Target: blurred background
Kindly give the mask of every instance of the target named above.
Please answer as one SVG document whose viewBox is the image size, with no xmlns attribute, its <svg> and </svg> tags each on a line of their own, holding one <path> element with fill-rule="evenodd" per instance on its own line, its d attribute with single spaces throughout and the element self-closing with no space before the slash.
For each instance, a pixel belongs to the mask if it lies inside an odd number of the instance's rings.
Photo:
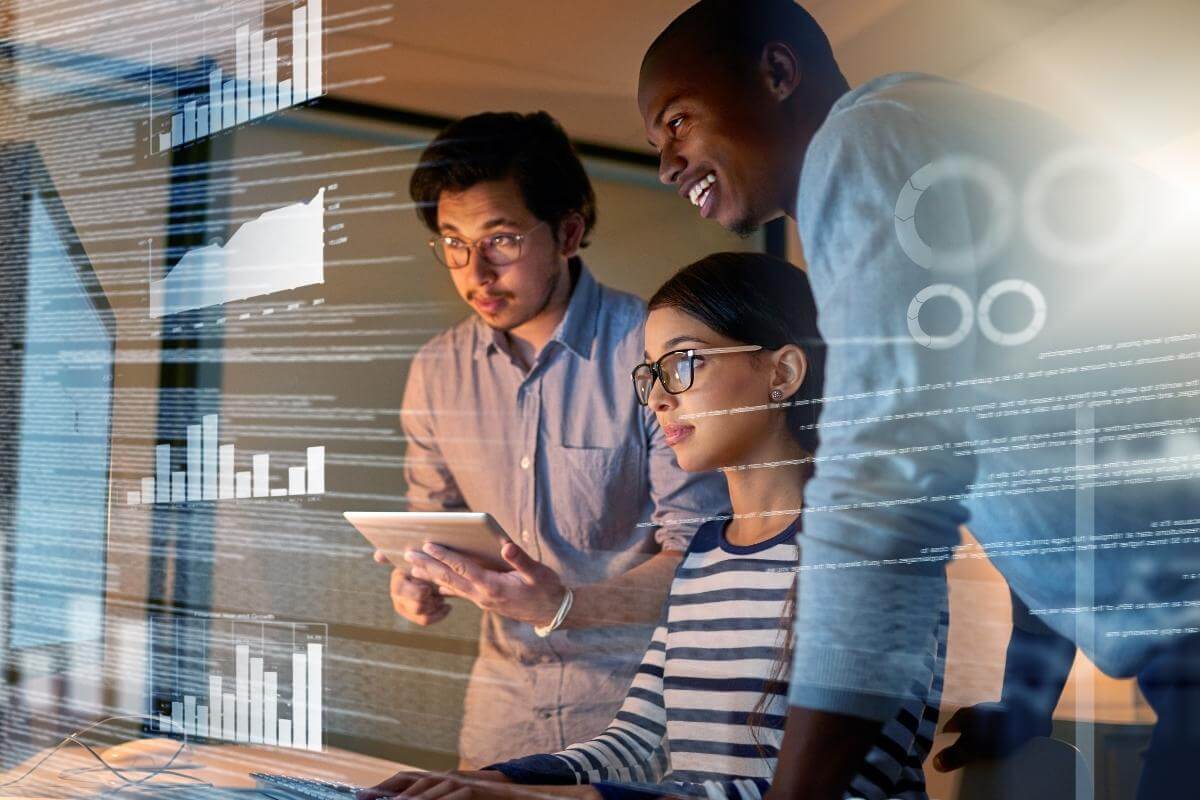
<svg viewBox="0 0 1200 800">
<path fill-rule="evenodd" d="M 183 662 L 222 663 L 230 676 L 239 644 L 257 639 L 264 662 L 322 658 L 324 744 L 429 767 L 453 765 L 463 689 L 476 646 L 478 615 L 463 603 L 440 625 L 420 630 L 394 616 L 387 593 L 388 574 L 340 512 L 399 508 L 404 444 L 397 415 L 409 360 L 421 344 L 468 312 L 430 253 L 406 189 L 423 145 L 448 121 L 483 110 L 549 111 L 573 137 L 597 188 L 599 223 L 584 259 L 602 282 L 646 297 L 677 268 L 715 250 L 757 248 L 804 262 L 790 223 L 741 240 L 700 219 L 659 177 L 634 101 L 640 55 L 687 0 L 612 0 L 608 2 L 357 0 L 178 2 L 171 0 L 10 0 L 0 5 L 0 260 L 4 273 L 3 529 L 0 658 L 6 677 L 0 711 L 0 766 L 8 767 L 81 725 L 109 714 L 170 713 L 171 701 L 208 691 L 211 673 L 180 668 Z M 1200 183 L 1200 104 L 1193 101 L 1200 58 L 1200 4 L 1187 0 L 815 0 L 805 4 L 827 31 L 851 85 L 897 70 L 935 73 L 1044 108 L 1166 178 L 1193 188 Z M 952 625 L 944 711 L 997 698 L 1010 626 L 1007 588 L 985 558 L 969 547 L 951 564 L 952 590 Z M 1077 743 L 1106 776 L 1097 798 L 1128 795 L 1152 715 L 1132 682 L 1103 678 L 1081 657 L 1057 712 L 1056 735 Z M 285 208 L 293 220 L 323 214 L 323 254 L 303 278 L 205 295 L 186 280 L 231 235 L 266 235 L 270 247 L 286 244 L 263 220 Z M 292 41 L 300 11 L 308 61 L 265 107 L 219 129 L 209 108 L 233 73 L 239 48 L 292 69 L 301 55 Z M 208 487 L 188 458 L 211 446 L 231 465 Z M 933 795 L 953 798 L 957 778 L 930 775 Z"/>
</svg>

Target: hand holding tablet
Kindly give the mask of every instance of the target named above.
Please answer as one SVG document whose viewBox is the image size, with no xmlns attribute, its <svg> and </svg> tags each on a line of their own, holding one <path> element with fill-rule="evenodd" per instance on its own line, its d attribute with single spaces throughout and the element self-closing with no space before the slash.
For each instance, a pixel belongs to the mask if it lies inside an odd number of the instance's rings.
<svg viewBox="0 0 1200 800">
<path fill-rule="evenodd" d="M 421 551 L 425 543 L 433 543 L 470 558 L 489 570 L 506 572 L 513 568 L 501 556 L 501 548 L 511 540 L 490 514 L 471 512 L 356 512 L 344 512 L 344 517 L 395 566 L 406 572 L 410 571 L 412 565 L 404 558 L 407 551 Z"/>
<path fill-rule="evenodd" d="M 397 568 L 393 573 L 392 597 L 397 613 L 419 624 L 431 624 L 445 617 L 449 610 L 436 602 L 443 595 L 465 598 L 481 609 L 538 627 L 558 626 L 569 609 L 571 592 L 554 570 L 531 557 L 508 537 L 488 514 L 459 512 L 346 512 L 345 516 L 378 550 Z"/>
</svg>

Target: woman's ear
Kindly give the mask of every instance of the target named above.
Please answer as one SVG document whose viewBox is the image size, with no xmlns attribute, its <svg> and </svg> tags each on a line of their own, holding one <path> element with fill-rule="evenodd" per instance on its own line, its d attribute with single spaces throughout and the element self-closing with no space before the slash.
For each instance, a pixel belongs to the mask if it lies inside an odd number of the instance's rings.
<svg viewBox="0 0 1200 800">
<path fill-rule="evenodd" d="M 577 255 L 580 249 L 586 226 L 582 215 L 576 212 L 572 212 L 562 219 L 559 224 L 557 234 L 557 239 L 561 256 L 568 259 Z"/>
<path fill-rule="evenodd" d="M 781 398 L 790 398 L 798 391 L 803 383 L 808 371 L 808 361 L 802 349 L 795 345 L 789 344 L 778 349 L 772 354 L 773 368 L 770 388 L 772 392 L 779 390 Z"/>
</svg>

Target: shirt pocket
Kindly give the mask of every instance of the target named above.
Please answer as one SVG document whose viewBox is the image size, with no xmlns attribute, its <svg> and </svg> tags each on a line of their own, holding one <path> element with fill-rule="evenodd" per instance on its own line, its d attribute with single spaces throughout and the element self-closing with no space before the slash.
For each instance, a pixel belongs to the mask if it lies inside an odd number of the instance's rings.
<svg viewBox="0 0 1200 800">
<path fill-rule="evenodd" d="M 637 442 L 625 442 L 615 446 L 592 446 L 561 444 L 549 445 L 547 454 L 554 494 L 553 500 L 560 533 L 569 544 L 584 550 L 625 550 L 645 502 L 645 459 Z"/>
</svg>

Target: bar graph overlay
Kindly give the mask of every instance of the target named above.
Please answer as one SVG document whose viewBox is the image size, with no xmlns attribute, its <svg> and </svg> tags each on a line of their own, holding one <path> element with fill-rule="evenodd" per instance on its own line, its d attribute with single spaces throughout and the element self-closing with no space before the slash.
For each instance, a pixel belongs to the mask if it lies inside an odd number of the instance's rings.
<svg viewBox="0 0 1200 800">
<path fill-rule="evenodd" d="M 154 318 L 324 282 L 324 186 L 311 199 L 268 211 L 241 225 L 224 244 L 216 243 L 186 251 L 163 278 L 149 281 L 149 315 Z M 149 269 L 153 272 L 153 252 L 148 252 Z"/>
<path fill-rule="evenodd" d="M 227 741 L 321 751 L 324 745 L 324 665 L 327 658 L 328 628 L 324 624 L 291 622 L 245 616 L 179 613 L 150 616 L 152 732 L 207 741 Z"/>
<path fill-rule="evenodd" d="M 250 469 L 238 470 L 238 456 L 234 443 L 221 444 L 219 440 L 219 416 L 204 415 L 199 423 L 187 426 L 186 453 L 177 453 L 170 443 L 155 446 L 155 475 L 142 477 L 126 495 L 126 505 L 177 504 L 200 501 L 290 496 L 322 495 L 325 491 L 325 446 L 306 447 L 304 464 L 287 468 L 286 486 L 272 487 L 270 454 L 253 454 L 250 460 Z"/>
<path fill-rule="evenodd" d="M 149 102 L 151 153 L 162 153 L 323 95 L 324 91 L 323 62 L 325 54 L 322 0 L 283 2 L 241 11 L 236 8 L 221 8 L 189 20 L 188 26 L 171 37 L 151 44 L 151 80 Z"/>
</svg>

